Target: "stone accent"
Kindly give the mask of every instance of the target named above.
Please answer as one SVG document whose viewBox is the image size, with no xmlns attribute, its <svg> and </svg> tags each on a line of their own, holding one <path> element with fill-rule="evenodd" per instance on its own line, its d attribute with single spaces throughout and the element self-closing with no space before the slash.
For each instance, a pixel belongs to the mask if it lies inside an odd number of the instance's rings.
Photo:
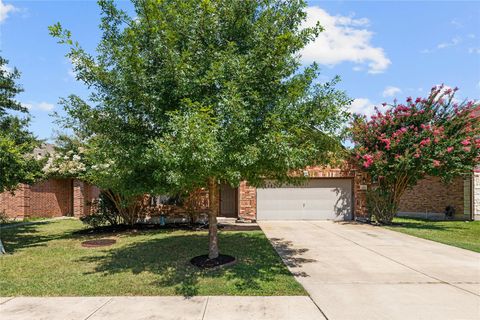
<svg viewBox="0 0 480 320">
<path fill-rule="evenodd" d="M 241 181 L 239 188 L 239 198 L 238 215 L 240 219 L 249 220 L 256 220 L 256 188 L 250 185 L 245 181 Z"/>
<path fill-rule="evenodd" d="M 473 216 L 474 220 L 480 220 L 480 169 L 478 169 L 474 172 L 473 179 L 473 198 L 474 204 L 473 206 L 474 210 L 474 214 Z"/>
<path fill-rule="evenodd" d="M 428 218 L 429 216 L 442 218 L 446 207 L 450 205 L 454 207 L 456 211 L 455 217 L 459 218 L 463 218 L 466 211 L 469 215 L 469 208 L 464 205 L 470 203 L 469 199 L 465 199 L 465 185 L 464 177 L 457 177 L 450 183 L 443 183 L 438 177 L 426 177 L 418 182 L 416 186 L 406 191 L 401 200 L 399 211 L 403 215 L 409 215 L 418 216 L 418 214 L 423 214 L 423 217 Z M 468 193 L 466 197 L 470 198 Z"/>
</svg>

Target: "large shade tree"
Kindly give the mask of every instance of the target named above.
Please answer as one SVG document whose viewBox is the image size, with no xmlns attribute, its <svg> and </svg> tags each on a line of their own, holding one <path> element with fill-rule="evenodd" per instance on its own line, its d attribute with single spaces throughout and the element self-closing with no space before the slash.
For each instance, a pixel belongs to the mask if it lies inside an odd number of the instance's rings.
<svg viewBox="0 0 480 320">
<path fill-rule="evenodd" d="M 87 102 L 73 95 L 62 101 L 69 116 L 64 123 L 88 136 L 101 136 L 101 150 L 115 161 L 115 169 L 129 182 L 120 187 L 131 194 L 172 192 L 208 187 L 210 200 L 209 229 L 209 258 L 218 258 L 217 222 L 219 182 L 237 186 L 242 179 L 259 186 L 265 179 L 274 179 L 280 183 L 293 180 L 296 172 L 307 165 L 326 163 L 340 147 L 340 127 L 348 115 L 344 108 L 350 101 L 344 93 L 334 88 L 338 79 L 320 85 L 316 80 L 319 73 L 317 65 L 301 66 L 299 52 L 323 30 L 319 24 L 306 29 L 302 25 L 306 17 L 304 1 L 254 0 L 221 0 L 215 1 L 181 0 L 157 1 L 133 0 L 134 13 L 130 15 L 116 7 L 112 1 L 102 0 L 99 4 L 102 12 L 101 37 L 96 57 L 86 52 L 59 23 L 51 27 L 51 34 L 70 47 L 68 56 L 73 63 L 78 80 L 82 81 L 93 91 Z"/>
<path fill-rule="evenodd" d="M 355 144 L 354 159 L 363 170 L 369 172 L 378 186 L 367 195 L 371 213 L 380 223 L 390 223 L 397 212 L 401 197 L 407 189 L 416 185 L 418 181 L 428 175 L 439 177 L 446 181 L 464 174 L 470 174 L 480 160 L 480 104 L 475 101 L 458 101 L 455 97 L 456 90 L 442 85 L 433 87 L 428 98 L 407 99 L 406 103 L 395 103 L 390 106 L 385 105 L 385 111 L 379 111 L 369 119 L 364 116 L 357 116 L 353 122 L 352 135 Z"/>
</svg>

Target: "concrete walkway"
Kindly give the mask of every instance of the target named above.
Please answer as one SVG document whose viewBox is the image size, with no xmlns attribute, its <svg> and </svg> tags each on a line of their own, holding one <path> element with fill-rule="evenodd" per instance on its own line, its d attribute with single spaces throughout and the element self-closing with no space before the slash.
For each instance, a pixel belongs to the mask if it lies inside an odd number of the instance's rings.
<svg viewBox="0 0 480 320">
<path fill-rule="evenodd" d="M 370 320 L 381 319 L 436 319 L 480 319 L 480 254 L 364 224 L 308 221 L 284 222 L 263 221 L 259 224 L 298 281 L 303 285 L 317 305 L 328 319 L 366 319 Z"/>
<path fill-rule="evenodd" d="M 278 297 L 213 296 L 188 298 L 178 297 L 69 297 L 47 298 L 29 298 L 25 297 L 13 298 L 0 298 L 0 320 L 104 320 L 108 319 L 123 320 L 157 319 L 162 320 L 238 320 L 253 319 L 276 320 L 303 320 L 326 319 L 308 296 Z"/>
</svg>

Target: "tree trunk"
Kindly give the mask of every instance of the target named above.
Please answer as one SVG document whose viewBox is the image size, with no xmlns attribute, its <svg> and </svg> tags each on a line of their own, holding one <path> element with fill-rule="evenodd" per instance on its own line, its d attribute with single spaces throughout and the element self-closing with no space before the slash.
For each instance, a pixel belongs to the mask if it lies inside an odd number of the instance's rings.
<svg viewBox="0 0 480 320">
<path fill-rule="evenodd" d="M 219 256 L 218 241 L 218 236 L 217 217 L 219 210 L 219 186 L 215 178 L 210 178 L 208 182 L 209 196 L 209 231 L 209 259 L 214 259 Z"/>
<path fill-rule="evenodd" d="M 2 255 L 6 253 L 5 249 L 4 248 L 2 240 L 0 238 L 0 255 Z"/>
</svg>

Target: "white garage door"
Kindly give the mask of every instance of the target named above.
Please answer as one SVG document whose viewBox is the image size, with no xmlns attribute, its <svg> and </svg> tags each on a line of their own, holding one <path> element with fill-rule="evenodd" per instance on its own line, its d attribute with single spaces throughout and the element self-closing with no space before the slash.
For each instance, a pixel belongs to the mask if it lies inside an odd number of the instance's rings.
<svg viewBox="0 0 480 320">
<path fill-rule="evenodd" d="M 347 220 L 352 218 L 352 179 L 335 179 L 319 178 L 317 179 L 309 179 L 308 183 L 302 186 L 288 186 L 257 189 L 257 220 Z"/>
</svg>

